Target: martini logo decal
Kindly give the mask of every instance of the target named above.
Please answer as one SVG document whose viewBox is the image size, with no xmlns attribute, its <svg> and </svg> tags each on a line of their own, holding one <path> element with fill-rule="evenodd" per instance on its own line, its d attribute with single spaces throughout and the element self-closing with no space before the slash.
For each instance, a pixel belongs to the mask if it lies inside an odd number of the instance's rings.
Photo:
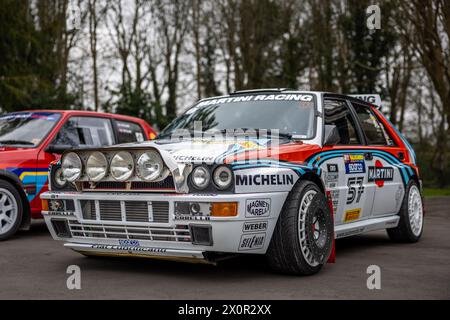
<svg viewBox="0 0 450 320">
<path fill-rule="evenodd" d="M 375 162 L 375 166 L 370 166 L 368 172 L 368 181 L 371 182 L 375 182 L 375 184 L 379 187 L 383 187 L 386 180 L 387 181 L 393 181 L 394 173 L 394 168 L 390 167 L 383 167 L 382 162 L 378 160 Z"/>
</svg>

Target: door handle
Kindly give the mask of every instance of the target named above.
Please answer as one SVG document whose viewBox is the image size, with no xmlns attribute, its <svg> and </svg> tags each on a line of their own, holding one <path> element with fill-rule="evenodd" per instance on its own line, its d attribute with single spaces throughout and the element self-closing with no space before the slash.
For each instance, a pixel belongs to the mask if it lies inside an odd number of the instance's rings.
<svg viewBox="0 0 450 320">
<path fill-rule="evenodd" d="M 366 152 L 368 153 L 364 153 L 364 156 L 365 160 L 373 160 L 373 154 L 370 152 Z"/>
</svg>

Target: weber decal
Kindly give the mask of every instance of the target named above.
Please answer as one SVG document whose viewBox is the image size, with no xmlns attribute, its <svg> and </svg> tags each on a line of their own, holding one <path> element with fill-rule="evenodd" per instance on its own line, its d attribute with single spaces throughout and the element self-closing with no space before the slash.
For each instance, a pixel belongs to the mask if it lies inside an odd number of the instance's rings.
<svg viewBox="0 0 450 320">
<path fill-rule="evenodd" d="M 366 172 L 365 168 L 365 164 L 364 155 L 360 154 L 345 154 L 343 155 L 344 159 L 346 172 L 348 174 L 353 174 L 364 173 Z"/>
<path fill-rule="evenodd" d="M 268 222 L 266 221 L 260 221 L 256 222 L 248 222 L 244 223 L 243 227 L 243 231 L 244 233 L 251 232 L 257 232 L 266 231 L 268 226 Z"/>
<path fill-rule="evenodd" d="M 294 185 L 294 178 L 292 174 L 265 174 L 245 175 L 241 175 L 239 173 L 236 177 L 236 186 L 265 186 L 288 185 Z"/>
<path fill-rule="evenodd" d="M 241 236 L 241 238 L 239 246 L 239 251 L 252 250 L 260 249 L 263 248 L 266 234 L 264 233 L 258 233 L 256 234 L 245 234 Z"/>
<path fill-rule="evenodd" d="M 246 217 L 250 218 L 257 217 L 265 217 L 270 215 L 270 199 L 253 199 L 249 200 L 246 200 Z"/>
</svg>

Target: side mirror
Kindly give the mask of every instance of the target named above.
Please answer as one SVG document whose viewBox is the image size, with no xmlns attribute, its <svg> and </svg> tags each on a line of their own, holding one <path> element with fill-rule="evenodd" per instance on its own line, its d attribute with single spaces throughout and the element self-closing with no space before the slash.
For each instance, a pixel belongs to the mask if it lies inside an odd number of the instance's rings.
<svg viewBox="0 0 450 320">
<path fill-rule="evenodd" d="M 324 145 L 328 146 L 332 146 L 337 145 L 340 141 L 340 136 L 336 126 L 334 125 L 325 125 L 325 132 L 324 141 Z"/>
<path fill-rule="evenodd" d="M 72 149 L 72 147 L 71 145 L 59 144 L 61 145 L 51 144 L 45 149 L 45 152 L 49 153 L 58 154 L 62 154 L 66 151 L 70 149 Z"/>
</svg>

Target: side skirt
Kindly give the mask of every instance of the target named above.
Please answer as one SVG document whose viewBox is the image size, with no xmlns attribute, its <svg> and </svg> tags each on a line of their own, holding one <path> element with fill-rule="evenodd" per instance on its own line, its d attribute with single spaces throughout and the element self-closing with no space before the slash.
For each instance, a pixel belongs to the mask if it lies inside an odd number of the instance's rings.
<svg viewBox="0 0 450 320">
<path fill-rule="evenodd" d="M 337 226 L 335 226 L 335 238 L 337 239 L 351 236 L 371 231 L 393 228 L 397 226 L 399 222 L 400 218 L 398 215 L 393 216 L 376 218 L 374 218 L 350 223 Z"/>
</svg>

